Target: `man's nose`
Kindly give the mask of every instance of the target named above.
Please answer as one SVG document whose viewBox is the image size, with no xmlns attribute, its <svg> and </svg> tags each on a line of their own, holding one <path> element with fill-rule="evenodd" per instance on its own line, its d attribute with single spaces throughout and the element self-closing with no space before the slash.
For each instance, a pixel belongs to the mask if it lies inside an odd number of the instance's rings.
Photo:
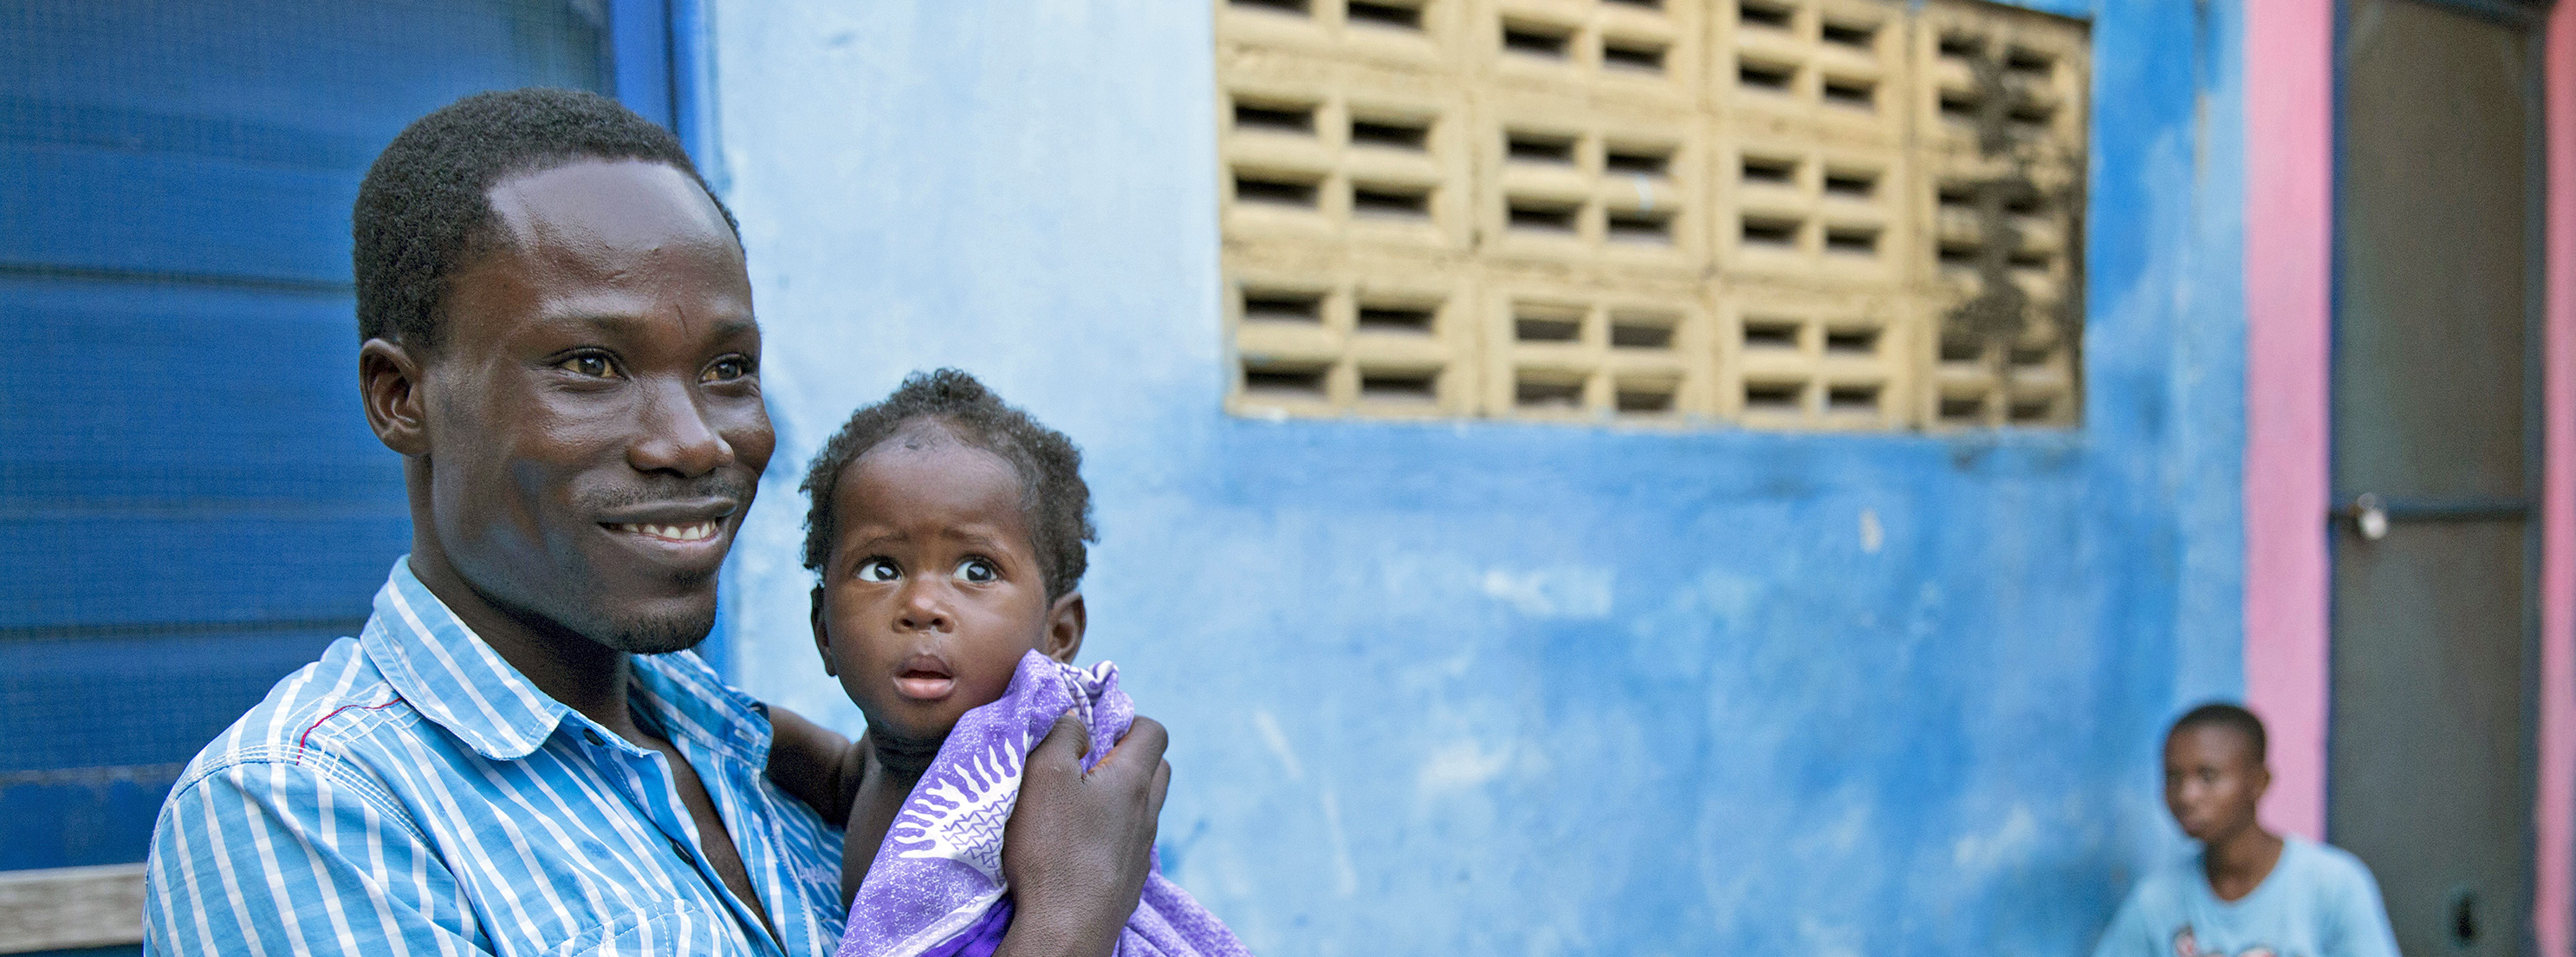
<svg viewBox="0 0 2576 957">
<path fill-rule="evenodd" d="M 734 462 L 734 449 L 708 420 L 696 399 L 695 390 L 685 383 L 657 379 L 651 381 L 638 424 L 643 433 L 629 447 L 629 463 L 640 472 L 672 472 L 692 479 Z"/>
</svg>

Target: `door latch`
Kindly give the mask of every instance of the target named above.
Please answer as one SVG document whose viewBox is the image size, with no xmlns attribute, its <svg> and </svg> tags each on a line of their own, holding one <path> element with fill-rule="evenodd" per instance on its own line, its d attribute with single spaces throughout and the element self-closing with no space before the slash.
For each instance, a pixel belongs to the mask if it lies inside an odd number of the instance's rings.
<svg viewBox="0 0 2576 957">
<path fill-rule="evenodd" d="M 2354 522 L 2356 530 L 2365 541 L 2377 541 L 2385 537 L 2389 529 L 2389 517 L 2385 504 L 2378 495 L 2371 493 L 2363 493 L 2356 497 L 2348 511 Z"/>
</svg>

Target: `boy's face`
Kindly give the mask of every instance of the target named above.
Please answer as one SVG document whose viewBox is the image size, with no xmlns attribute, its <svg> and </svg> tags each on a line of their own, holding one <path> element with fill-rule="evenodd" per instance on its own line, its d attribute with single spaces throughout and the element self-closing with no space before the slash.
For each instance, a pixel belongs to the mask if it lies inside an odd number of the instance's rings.
<svg viewBox="0 0 2576 957">
<path fill-rule="evenodd" d="M 967 710 L 999 699 L 1021 659 L 1032 648 L 1069 663 L 1081 642 L 1085 614 L 1078 592 L 1050 602 L 1023 509 L 1019 476 L 1005 459 L 961 442 L 936 423 L 913 423 L 848 465 L 830 501 L 837 527 L 814 615 L 816 638 L 827 668 L 867 716 L 872 735 L 891 741 L 937 744 Z"/>
<path fill-rule="evenodd" d="M 2269 782 L 2269 770 L 2253 757 L 2251 740 L 2237 729 L 2212 723 L 2179 728 L 2168 737 L 2165 748 L 2165 797 L 2169 809 L 2189 838 L 2205 842 L 2225 839 L 2254 824 L 2259 801 Z"/>
</svg>

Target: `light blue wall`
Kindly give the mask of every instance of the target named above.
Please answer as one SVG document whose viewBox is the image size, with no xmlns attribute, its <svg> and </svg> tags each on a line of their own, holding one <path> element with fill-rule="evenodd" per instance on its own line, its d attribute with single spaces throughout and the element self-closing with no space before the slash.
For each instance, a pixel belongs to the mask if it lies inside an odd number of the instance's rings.
<svg viewBox="0 0 2576 957">
<path fill-rule="evenodd" d="M 728 608 L 730 667 L 748 690 L 856 729 L 856 713 L 820 673 L 805 623 L 808 577 L 796 564 L 802 463 L 847 413 L 916 367 L 962 365 L 1084 444 L 1099 508 L 1086 658 L 1120 661 L 1143 708 L 1173 728 L 1176 777 L 1162 837 L 1171 871 L 1264 954 L 1461 953 L 2072 954 L 2086 949 L 2139 863 L 2178 847 L 2155 796 L 2154 739 L 2181 704 L 2240 690 L 2241 150 L 2235 4 L 2142 0 L 2054 8 L 2097 17 L 2087 424 L 2081 431 L 1936 438 L 1236 420 L 1223 416 L 1210 17 L 1200 0 L 769 0 L 716 3 L 712 21 L 726 196 L 743 220 L 767 341 L 766 382 L 783 442 L 736 557 Z"/>
</svg>

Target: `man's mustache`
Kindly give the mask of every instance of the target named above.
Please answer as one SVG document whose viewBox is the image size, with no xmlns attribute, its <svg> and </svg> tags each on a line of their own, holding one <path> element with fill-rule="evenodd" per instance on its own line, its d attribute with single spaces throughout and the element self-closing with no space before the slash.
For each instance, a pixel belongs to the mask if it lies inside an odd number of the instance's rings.
<svg viewBox="0 0 2576 957">
<path fill-rule="evenodd" d="M 691 479 L 651 479 L 605 488 L 585 488 L 574 493 L 573 504 L 584 511 L 599 512 L 665 503 L 696 502 L 712 499 L 728 499 L 740 506 L 749 502 L 756 487 L 753 482 L 735 475 L 718 472 Z"/>
</svg>

